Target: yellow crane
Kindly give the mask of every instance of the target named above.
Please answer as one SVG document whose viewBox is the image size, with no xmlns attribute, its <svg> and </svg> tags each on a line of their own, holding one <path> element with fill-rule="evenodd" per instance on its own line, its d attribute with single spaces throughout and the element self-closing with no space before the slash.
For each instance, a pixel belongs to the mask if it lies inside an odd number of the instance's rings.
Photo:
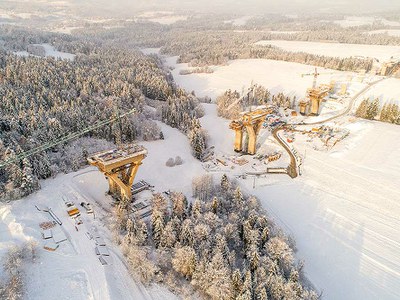
<svg viewBox="0 0 400 300">
<path fill-rule="evenodd" d="M 319 73 L 316 67 L 313 73 L 307 73 L 301 74 L 301 77 L 309 76 L 313 76 L 314 77 L 313 82 L 312 88 L 316 88 L 317 80 L 318 76 L 321 75 L 331 75 L 335 73 L 333 72 L 329 72 Z"/>
<path fill-rule="evenodd" d="M 335 83 L 334 81 L 331 81 L 330 85 L 322 84 L 317 87 L 317 79 L 319 75 L 326 74 L 333 74 L 333 72 L 319 73 L 316 67 L 314 73 L 310 73 L 302 74 L 301 77 L 308 76 L 314 76 L 312 88 L 307 89 L 307 96 L 310 100 L 311 104 L 311 115 L 319 115 L 320 105 L 323 99 L 328 93 L 333 91 Z M 303 100 L 300 104 L 300 114 L 306 114 L 308 102 Z"/>
</svg>

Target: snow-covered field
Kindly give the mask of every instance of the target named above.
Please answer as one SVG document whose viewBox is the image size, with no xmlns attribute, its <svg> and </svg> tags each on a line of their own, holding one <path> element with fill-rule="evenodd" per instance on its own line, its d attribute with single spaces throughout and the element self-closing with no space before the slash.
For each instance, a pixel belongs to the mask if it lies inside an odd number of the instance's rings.
<svg viewBox="0 0 400 300">
<path fill-rule="evenodd" d="M 270 214 L 296 241 L 298 250 L 297 259 L 305 259 L 305 272 L 316 287 L 323 291 L 324 299 L 400 299 L 400 293 L 400 151 L 400 131 L 399 126 L 344 117 L 335 123 L 350 130 L 350 135 L 328 152 L 316 151 L 305 143 L 295 142 L 293 146 L 305 157 L 302 176 L 293 180 L 284 175 L 270 175 L 258 178 L 239 179 L 242 186 L 249 192 L 257 195 Z M 42 182 L 42 190 L 22 200 L 0 205 L 0 256 L 4 255 L 7 246 L 35 238 L 43 246 L 38 223 L 47 219 L 47 214 L 37 211 L 34 205 L 41 207 L 50 206 L 63 222 L 63 230 L 68 238 L 55 253 L 40 249 L 38 261 L 27 270 L 27 289 L 30 293 L 30 299 L 174 299 L 173 295 L 157 286 L 145 289 L 130 278 L 119 250 L 112 243 L 111 235 L 104 225 L 106 214 L 104 210 L 110 207 L 109 199 L 105 196 L 107 181 L 95 168 L 88 168 L 78 172 L 60 176 Z M 177 83 L 189 91 L 195 90 L 197 95 L 215 97 L 229 88 L 238 89 L 249 86 L 252 80 L 269 88 L 274 92 L 283 91 L 301 96 L 312 83 L 312 77 L 301 77 L 300 73 L 310 73 L 314 67 L 293 63 L 265 60 L 236 60 L 226 66 L 216 67 L 213 74 L 179 75 L 179 70 L 187 68 L 187 65 L 175 65 L 176 58 L 167 58 L 168 65 L 175 66 L 173 74 Z M 201 163 L 192 157 L 187 137 L 177 130 L 158 122 L 163 131 L 165 140 L 141 143 L 148 149 L 149 154 L 140 168 L 136 180 L 144 179 L 154 186 L 157 191 L 180 190 L 190 197 L 192 177 L 205 173 Z M 215 146 L 216 153 L 233 155 L 233 131 L 228 128 L 229 121 L 217 117 L 215 104 L 204 104 L 206 114 L 200 121 L 210 136 L 210 144 Z M 89 215 L 84 215 L 78 233 L 66 213 L 64 204 L 61 199 L 63 195 L 91 202 L 95 208 L 96 219 Z M 86 237 L 85 231 L 104 237 L 111 253 L 111 266 L 102 267 L 94 252 L 94 242 Z M 387 94 L 397 83 L 396 79 L 388 79 L 369 92 Z M 183 160 L 183 165 L 170 168 L 164 165 L 168 158 L 180 155 Z M 320 75 L 319 83 L 328 83 L 333 75 Z M 267 138 L 263 149 L 275 148 L 276 144 Z M 353 94 L 365 84 L 353 84 L 351 88 Z M 231 177 L 242 170 L 238 167 L 230 172 Z M 346 73 L 336 71 L 334 76 L 346 77 Z M 158 49 L 151 49 L 147 53 L 155 53 Z M 261 135 L 269 135 L 264 129 Z"/>
<path fill-rule="evenodd" d="M 253 16 L 243 16 L 238 18 L 230 20 L 225 20 L 224 23 L 227 24 L 232 24 L 234 26 L 242 26 L 246 25 L 249 20 L 253 18 Z"/>
<path fill-rule="evenodd" d="M 318 55 L 322 55 L 345 58 L 345 57 L 358 56 L 375 58 L 381 61 L 387 61 L 393 56 L 400 57 L 400 46 L 372 45 L 351 44 L 335 43 L 312 42 L 302 41 L 267 40 L 263 41 L 260 41 L 255 44 L 260 45 L 273 45 L 284 49 L 284 50 L 296 52 L 304 52 Z"/>
<path fill-rule="evenodd" d="M 108 222 L 105 209 L 109 211 L 111 202 L 110 198 L 105 196 L 108 186 L 106 179 L 96 168 L 91 167 L 65 175 L 60 175 L 53 179 L 41 181 L 42 189 L 36 193 L 24 199 L 7 204 L 0 204 L 0 231 L 2 235 L 0 246 L 0 258 L 4 255 L 9 246 L 31 240 L 38 240 L 39 250 L 39 260 L 26 270 L 26 288 L 28 292 L 27 299 L 33 299 L 37 300 L 50 299 L 129 299 L 173 300 L 178 298 L 157 284 L 145 289 L 141 284 L 136 283 L 131 279 L 119 249 L 113 245 L 111 233 L 105 228 L 104 222 Z M 199 162 L 192 157 L 187 137 L 177 130 L 160 123 L 166 140 L 143 143 L 150 152 L 138 174 L 137 180 L 143 179 L 156 186 L 157 191 L 175 190 L 184 191 L 190 198 L 191 194 L 191 179 L 198 174 L 204 172 Z M 48 214 L 37 210 L 35 204 L 40 208 L 50 207 L 63 222 L 62 230 L 68 238 L 55 252 L 48 252 L 42 249 L 44 242 L 41 237 L 39 223 L 51 219 Z M 76 198 L 75 202 L 77 206 L 82 201 L 89 201 L 95 209 L 96 219 L 91 215 L 83 214 L 82 218 L 84 223 L 79 226 L 79 231 L 75 230 L 74 223 L 68 216 L 62 199 L 63 195 L 70 200 Z M 109 266 L 102 266 L 95 253 L 95 243 L 86 236 L 86 232 L 103 237 L 110 253 Z M 183 160 L 183 165 L 172 168 L 165 166 L 165 162 L 170 158 L 180 155 Z"/>
<path fill-rule="evenodd" d="M 367 33 L 372 34 L 383 34 L 381 33 L 388 34 L 389 36 L 393 36 L 400 37 L 400 29 L 385 29 L 381 30 L 378 30 L 370 31 Z"/>
<path fill-rule="evenodd" d="M 306 273 L 314 284 L 323 291 L 325 299 L 398 299 L 400 287 L 400 237 L 398 230 L 400 223 L 398 216 L 400 212 L 400 159 L 398 149 L 400 149 L 400 131 L 398 126 L 383 123 L 343 118 L 336 123 L 350 130 L 350 136 L 340 143 L 330 152 L 320 152 L 300 144 L 293 144 L 300 154 L 306 154 L 302 176 L 294 180 L 282 175 L 256 179 L 256 188 L 252 189 L 254 182 L 252 178 L 241 181 L 248 191 L 257 195 L 269 212 L 287 232 L 294 236 L 298 247 L 298 258 L 306 260 Z M 258 61 L 238 61 L 239 68 L 230 72 L 220 70 L 226 68 L 235 68 L 235 62 L 226 67 L 218 67 L 214 74 L 199 74 L 180 77 L 175 69 L 173 73 L 178 83 L 188 89 L 212 95 L 218 94 L 216 87 L 224 89 L 236 84 L 236 89 L 250 81 L 249 77 L 256 78 L 255 82 L 265 81 L 268 88 L 275 80 L 264 74 L 274 74 L 269 66 L 277 62 L 262 62 Z M 233 135 L 226 120 L 217 117 L 210 105 L 206 105 L 206 115 L 202 120 L 202 125 L 209 131 L 212 144 L 224 154 L 232 154 Z M 292 63 L 283 63 L 292 66 L 287 68 L 277 68 L 282 75 L 281 82 L 283 91 L 292 91 L 294 86 L 303 91 L 309 86 L 306 81 L 303 87 L 298 77 L 291 78 L 296 71 Z M 386 97 L 397 97 L 397 79 L 387 79 L 368 91 L 365 96 L 382 93 Z M 353 83 L 349 91 L 354 94 L 366 85 L 359 83 Z M 260 67 L 258 77 L 251 77 L 256 75 L 257 65 Z"/>
<path fill-rule="evenodd" d="M 170 25 L 175 23 L 179 21 L 183 21 L 187 20 L 188 16 L 187 15 L 183 15 L 175 14 L 174 12 L 170 11 L 150 11 L 142 13 L 135 18 L 136 21 L 147 21 L 161 24 L 166 25 Z"/>
<path fill-rule="evenodd" d="M 371 98 L 371 99 L 375 98 L 379 98 L 380 100 L 381 105 L 385 104 L 386 103 L 396 103 L 400 105 L 400 79 L 396 78 L 390 78 L 383 81 L 374 86 L 366 93 L 365 97 Z"/>
<path fill-rule="evenodd" d="M 168 65 L 174 67 L 172 73 L 177 83 L 188 91 L 194 90 L 199 97 L 208 96 L 215 98 L 223 93 L 228 89 L 236 90 L 240 91 L 249 87 L 252 82 L 263 85 L 274 93 L 284 92 L 290 95 L 295 95 L 299 98 L 303 97 L 306 91 L 312 84 L 313 76 L 308 76 L 302 77 L 301 74 L 313 72 L 316 67 L 295 63 L 262 59 L 231 60 L 227 66 L 220 66 L 214 67 L 214 73 L 204 74 L 200 74 L 180 75 L 179 72 L 188 68 L 187 64 L 176 64 L 176 57 L 171 57 L 166 59 Z M 319 68 L 320 73 L 326 72 L 330 74 L 321 74 L 318 78 L 318 83 L 324 83 L 328 84 L 332 79 L 342 78 L 351 73 Z"/>
<path fill-rule="evenodd" d="M 62 26 L 64 27 L 59 27 L 50 29 L 51 32 L 66 34 L 72 34 L 72 31 L 83 28 L 84 27 L 67 26 Z"/>
<path fill-rule="evenodd" d="M 382 22 L 383 25 L 390 26 L 400 26 L 400 22 L 390 21 L 382 18 L 370 17 L 365 17 L 349 16 L 342 20 L 337 20 L 333 22 L 345 28 L 350 27 L 360 26 L 367 25 L 371 25 L 375 22 Z"/>
<path fill-rule="evenodd" d="M 74 60 L 75 56 L 74 54 L 63 52 L 57 51 L 52 45 L 46 44 L 41 44 L 36 46 L 38 46 L 44 47 L 45 52 L 45 56 L 48 57 L 53 57 L 57 59 L 63 59 L 70 60 Z M 17 55 L 22 56 L 28 56 L 33 55 L 26 51 L 19 51 L 14 53 Z"/>
<path fill-rule="evenodd" d="M 35 239 L 38 243 L 38 260 L 26 269 L 26 281 L 27 299 L 150 299 L 140 286 L 133 282 L 130 278 L 127 270 L 124 266 L 118 249 L 112 245 L 110 234 L 104 227 L 104 214 L 92 200 L 90 201 L 95 208 L 96 219 L 93 219 L 93 215 L 82 214 L 83 224 L 79 226 L 79 231 L 75 230 L 74 223 L 68 216 L 61 196 L 72 197 L 77 197 L 75 204 L 79 206 L 78 201 L 86 201 L 87 189 L 81 190 L 81 182 L 86 180 L 86 185 L 95 186 L 98 195 L 103 195 L 107 187 L 103 184 L 98 184 L 103 178 L 94 172 L 87 176 L 86 170 L 66 175 L 61 175 L 54 179 L 41 182 L 42 190 L 26 198 L 7 205 L 2 203 L 0 210 L 1 216 L 0 226 L 2 234 L 1 249 L 3 255 L 6 246 Z M 52 220 L 47 213 L 38 211 L 35 207 L 36 204 L 39 208 L 50 207 L 61 220 L 63 224 L 59 227 L 68 239 L 54 252 L 49 252 L 43 249 L 45 243 L 41 237 L 40 222 Z M 111 265 L 102 266 L 95 253 L 95 242 L 86 236 L 86 232 L 103 237 L 106 241 L 110 256 Z"/>
<path fill-rule="evenodd" d="M 398 299 L 400 288 L 400 238 L 398 234 L 400 206 L 400 194 L 398 188 L 400 184 L 400 142 L 398 126 L 367 121 L 341 120 L 351 132 L 350 136 L 330 152 L 317 152 L 308 147 L 302 177 L 293 180 L 283 175 L 272 175 L 256 179 L 256 188 L 252 189 L 253 179 L 239 180 L 244 188 L 258 196 L 273 218 L 290 234 L 296 239 L 298 251 L 297 258 L 305 260 L 306 266 L 305 271 L 313 283 L 324 292 L 324 299 Z M 113 265 L 105 268 L 100 265 L 93 251 L 94 243 L 85 237 L 84 231 L 98 232 L 109 241 L 109 234 L 102 224 L 101 207 L 108 207 L 107 198 L 103 195 L 107 189 L 107 181 L 94 167 L 42 182 L 43 189 L 30 197 L 1 207 L 2 248 L 16 241 L 33 238 L 41 241 L 38 224 L 44 216 L 33 205 L 49 205 L 63 219 L 66 233 L 70 240 L 61 253 L 40 251 L 40 261 L 29 269 L 28 290 L 40 285 L 36 281 L 40 279 L 42 288 L 34 291 L 30 299 L 49 299 L 74 287 L 74 292 L 68 299 L 146 299 L 148 294 L 155 299 L 173 299 L 172 295 L 155 287 L 146 292 L 129 279 L 118 251 L 111 244 Z M 138 172 L 137 180 L 144 179 L 155 186 L 157 191 L 180 190 L 190 196 L 192 177 L 204 173 L 201 164 L 191 156 L 187 138 L 177 130 L 160 123 L 166 140 L 143 143 L 150 152 Z M 209 132 L 211 145 L 215 146 L 216 151 L 233 155 L 233 131 L 229 130 L 228 121 L 217 117 L 215 105 L 205 104 L 206 115 L 200 121 Z M 77 233 L 66 215 L 60 195 L 72 193 L 93 203 L 98 214 L 95 220 L 87 216 Z M 165 166 L 166 159 L 178 155 L 183 158 L 184 164 L 171 168 Z M 305 151 L 301 144 L 294 144 L 301 154 Z M 241 172 L 236 168 L 230 175 Z"/>
<path fill-rule="evenodd" d="M 294 180 L 284 175 L 269 176 L 255 180 L 257 188 L 253 189 L 253 178 L 241 181 L 248 191 L 258 196 L 269 213 L 288 233 L 293 235 L 297 244 L 299 259 L 304 259 L 306 263 L 306 273 L 313 283 L 323 291 L 324 299 L 398 299 L 400 295 L 400 237 L 398 230 L 400 223 L 398 216 L 400 212 L 400 155 L 397 150 L 400 146 L 400 129 L 395 125 L 360 120 L 353 123 L 345 118 L 339 121 L 350 124 L 345 127 L 350 130 L 350 136 L 328 153 L 305 148 L 295 143 L 294 147 L 301 153 L 307 152 L 302 176 Z M 227 149 L 227 136 L 233 141 L 225 120 L 220 123 L 215 119 L 207 121 L 212 139 L 216 144 L 216 149 Z"/>
</svg>

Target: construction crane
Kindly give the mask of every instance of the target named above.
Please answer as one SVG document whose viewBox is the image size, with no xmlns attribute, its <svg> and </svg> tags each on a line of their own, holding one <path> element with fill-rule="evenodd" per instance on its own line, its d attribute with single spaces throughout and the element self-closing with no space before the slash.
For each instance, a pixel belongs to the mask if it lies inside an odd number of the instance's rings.
<svg viewBox="0 0 400 300">
<path fill-rule="evenodd" d="M 264 122 L 267 115 L 274 112 L 274 108 L 269 107 L 267 108 L 260 108 L 253 111 L 244 113 L 239 120 L 235 120 L 230 123 L 230 129 L 235 130 L 235 141 L 234 150 L 237 152 L 241 152 L 243 149 L 243 130 L 245 129 L 247 130 L 248 138 L 247 152 L 252 155 L 256 153 L 256 142 L 257 136 Z"/>
<path fill-rule="evenodd" d="M 318 76 L 321 75 L 331 75 L 335 73 L 333 72 L 318 73 L 318 71 L 316 67 L 315 70 L 313 73 L 309 73 L 301 74 L 301 77 L 310 76 L 314 76 L 312 88 L 316 88 L 317 80 Z"/>
<path fill-rule="evenodd" d="M 304 116 L 307 112 L 307 108 L 311 103 L 311 115 L 319 115 L 320 105 L 323 99 L 328 93 L 334 90 L 335 81 L 331 81 L 330 85 L 321 84 L 317 88 L 317 79 L 319 75 L 326 74 L 334 74 L 332 72 L 319 73 L 316 67 L 314 73 L 310 73 L 302 74 L 301 77 L 308 76 L 314 76 L 313 83 L 312 87 L 307 90 L 307 97 L 310 101 L 304 100 L 299 103 L 300 109 L 300 113 Z"/>
<path fill-rule="evenodd" d="M 82 130 L 78 132 L 73 133 L 60 137 L 56 139 L 43 144 L 40 146 L 18 154 L 14 157 L 0 162 L 0 169 L 8 165 L 22 160 L 35 154 L 42 152 L 51 148 L 57 145 L 70 141 L 86 134 L 94 130 L 114 122 L 130 115 L 134 114 L 136 111 L 135 107 L 127 112 L 120 115 L 115 116 L 110 119 L 101 121 Z"/>
</svg>

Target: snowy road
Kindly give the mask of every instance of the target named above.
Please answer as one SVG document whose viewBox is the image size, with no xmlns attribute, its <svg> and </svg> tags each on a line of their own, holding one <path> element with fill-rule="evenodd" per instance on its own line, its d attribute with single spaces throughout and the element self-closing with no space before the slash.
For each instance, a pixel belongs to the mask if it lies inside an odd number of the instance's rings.
<svg viewBox="0 0 400 300">
<path fill-rule="evenodd" d="M 297 258 L 305 260 L 305 268 L 306 274 L 315 286 L 323 292 L 324 299 L 332 300 L 341 299 L 389 299 L 400 299 L 400 155 L 400 131 L 396 125 L 360 120 L 348 126 L 351 135 L 334 148 L 332 152 L 319 152 L 308 148 L 302 176 L 292 180 L 287 176 L 271 175 L 264 179 L 256 179 L 256 189 L 253 189 L 253 179 L 241 180 L 247 191 L 258 196 L 268 212 L 284 230 L 295 238 L 298 250 Z M 213 128 L 209 133 L 217 149 L 221 148 L 227 151 L 227 140 L 233 148 L 233 138 L 226 121 L 217 117 L 211 105 L 206 105 L 208 127 Z M 299 153 L 304 153 L 306 145 L 295 144 Z"/>
<path fill-rule="evenodd" d="M 137 300 L 147 300 L 152 299 L 144 288 L 133 281 L 123 261 L 122 256 L 117 248 L 112 244 L 110 232 L 105 228 L 103 222 L 106 215 L 87 191 L 91 189 L 84 185 L 90 185 L 95 190 L 97 195 L 103 195 L 107 187 L 106 182 L 101 174 L 82 170 L 77 173 L 63 175 L 42 182 L 42 189 L 36 193 L 22 200 L 13 202 L 12 205 L 2 206 L 0 212 L 0 228 L 5 228 L 0 247 L 7 244 L 18 243 L 33 239 L 38 241 L 39 260 L 25 271 L 27 276 L 26 289 L 28 290 L 27 299 L 58 299 L 84 300 L 88 299 L 99 300 L 116 299 Z M 43 250 L 43 242 L 38 224 L 49 219 L 49 214 L 36 210 L 35 205 L 39 207 L 51 207 L 54 212 L 62 221 L 60 228 L 68 238 L 54 253 Z M 96 213 L 96 219 L 82 211 L 83 224 L 78 226 L 80 231 L 76 231 L 74 222 L 68 216 L 62 199 L 63 195 L 80 207 L 79 203 L 84 200 L 92 203 Z M 103 237 L 107 244 L 110 254 L 109 260 L 111 264 L 107 266 L 102 266 L 95 252 L 95 242 L 87 237 L 86 232 Z"/>
<path fill-rule="evenodd" d="M 400 156 L 396 150 L 400 148 L 398 129 L 394 125 L 377 123 L 373 125 L 351 150 L 338 151 L 332 155 L 315 151 L 308 153 L 303 170 L 303 176 L 284 186 L 267 186 L 251 191 L 258 195 L 267 209 L 278 217 L 278 221 L 295 237 L 299 251 L 299 257 L 305 259 L 307 275 L 315 285 L 324 291 L 325 299 L 400 299 L 400 293 L 400 189 L 399 162 Z M 360 121 L 369 124 L 371 122 Z"/>
</svg>

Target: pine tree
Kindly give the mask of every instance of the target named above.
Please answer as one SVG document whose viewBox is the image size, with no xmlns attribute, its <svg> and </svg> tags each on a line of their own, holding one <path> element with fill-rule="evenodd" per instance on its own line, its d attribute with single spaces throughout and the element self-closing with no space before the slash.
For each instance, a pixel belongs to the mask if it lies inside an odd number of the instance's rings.
<svg viewBox="0 0 400 300">
<path fill-rule="evenodd" d="M 389 105 L 385 103 L 383 106 L 381 111 L 380 114 L 379 120 L 385 122 L 390 122 L 390 105 Z"/>
<path fill-rule="evenodd" d="M 228 193 L 231 187 L 231 185 L 228 178 L 226 174 L 223 174 L 222 179 L 221 177 L 221 182 L 220 187 L 221 185 L 221 190 L 224 194 Z"/>
<path fill-rule="evenodd" d="M 202 129 L 196 126 L 189 131 L 188 135 L 193 154 L 197 159 L 201 159 L 205 150 L 206 150 L 206 139 L 204 133 Z"/>
<path fill-rule="evenodd" d="M 370 102 L 367 108 L 365 119 L 366 118 L 370 120 L 372 120 L 378 115 L 379 109 L 379 99 L 377 98 L 373 100 L 375 101 Z"/>
<path fill-rule="evenodd" d="M 241 292 L 243 283 L 241 274 L 239 269 L 235 269 L 235 270 L 232 275 L 232 282 L 234 298 L 236 299 Z"/>
<path fill-rule="evenodd" d="M 211 207 L 212 205 L 212 212 L 215 214 L 217 214 L 219 205 L 219 202 L 217 197 L 213 197 L 212 203 Z"/>
<path fill-rule="evenodd" d="M 240 299 L 247 300 L 252 300 L 253 298 L 253 287 L 252 276 L 250 271 L 247 271 L 245 274 L 244 280 L 242 288 L 242 291 Z"/>
<path fill-rule="evenodd" d="M 162 230 L 162 234 L 160 242 L 161 246 L 167 248 L 173 248 L 175 244 L 177 239 L 175 230 L 173 225 L 172 222 L 168 222 L 163 231 Z"/>
<path fill-rule="evenodd" d="M 253 272 L 256 271 L 259 265 L 260 259 L 258 248 L 255 244 L 252 244 L 247 252 L 247 255 L 246 255 L 249 261 L 250 266 L 250 270 Z"/>
<path fill-rule="evenodd" d="M 21 185 L 22 193 L 24 196 L 28 195 L 39 188 L 39 186 L 38 182 L 34 177 L 32 173 L 32 168 L 30 163 L 28 159 L 26 157 L 22 162 L 23 167 L 22 172 L 22 181 Z"/>
<path fill-rule="evenodd" d="M 186 213 L 188 205 L 188 203 L 186 197 L 181 193 L 177 193 L 173 192 L 175 193 L 171 193 L 170 197 L 173 204 L 173 215 L 178 217 L 181 221 L 182 220 L 186 218 Z"/>
<path fill-rule="evenodd" d="M 360 104 L 357 109 L 356 112 L 356 116 L 362 118 L 366 118 L 367 113 L 367 109 L 369 105 L 369 103 L 368 99 L 364 99 Z"/>
<path fill-rule="evenodd" d="M 164 224 L 163 217 L 161 212 L 157 210 L 153 210 L 152 217 L 152 235 L 154 243 L 157 248 L 160 246 L 161 238 L 164 228 Z"/>
<path fill-rule="evenodd" d="M 192 276 L 196 268 L 196 254 L 193 248 L 189 246 L 184 246 L 186 247 L 179 248 L 175 250 L 174 256 L 172 259 L 172 265 L 175 271 L 182 274 L 186 279 L 190 279 Z"/>
<path fill-rule="evenodd" d="M 186 219 L 183 223 L 182 225 L 182 229 L 179 236 L 180 243 L 183 245 L 187 245 L 192 246 L 194 241 L 193 232 L 192 226 L 193 226 L 192 222 L 190 219 Z"/>
<path fill-rule="evenodd" d="M 238 208 L 242 208 L 244 205 L 244 200 L 243 196 L 239 187 L 237 187 L 234 193 L 234 202 L 236 207 Z"/>
<path fill-rule="evenodd" d="M 126 229 L 128 233 L 133 233 L 134 231 L 134 223 L 132 219 L 130 218 L 128 218 L 126 222 Z"/>
<path fill-rule="evenodd" d="M 196 219 L 200 217 L 202 213 L 202 205 L 200 200 L 198 199 L 196 199 L 193 206 L 192 214 L 195 219 Z"/>
<path fill-rule="evenodd" d="M 196 285 L 199 284 L 203 291 L 213 299 L 218 300 L 231 299 L 233 294 L 233 289 L 231 276 L 231 272 L 227 267 L 222 254 L 218 250 L 213 256 L 210 262 L 206 264 L 205 272 L 201 274 L 196 270 L 193 276 Z"/>
</svg>

